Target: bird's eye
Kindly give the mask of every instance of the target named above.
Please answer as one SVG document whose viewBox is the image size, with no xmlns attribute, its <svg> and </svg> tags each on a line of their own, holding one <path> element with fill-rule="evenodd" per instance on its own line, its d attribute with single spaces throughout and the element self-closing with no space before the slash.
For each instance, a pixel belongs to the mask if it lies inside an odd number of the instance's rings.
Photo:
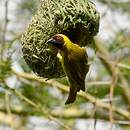
<svg viewBox="0 0 130 130">
<path fill-rule="evenodd" d="M 64 43 L 64 39 L 60 36 L 54 36 L 53 39 L 61 43 Z"/>
</svg>

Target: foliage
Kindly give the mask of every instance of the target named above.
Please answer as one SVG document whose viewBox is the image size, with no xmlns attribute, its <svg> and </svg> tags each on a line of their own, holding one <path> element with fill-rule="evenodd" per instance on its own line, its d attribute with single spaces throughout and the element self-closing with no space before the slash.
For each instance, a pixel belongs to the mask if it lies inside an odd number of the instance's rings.
<svg viewBox="0 0 130 130">
<path fill-rule="evenodd" d="M 39 12 L 32 12 L 36 10 L 37 0 L 29 0 L 27 1 L 23 0 L 16 3 L 17 8 L 15 8 L 16 11 L 14 14 L 10 11 L 9 4 L 13 1 L 6 0 L 4 5 L 3 5 L 6 10 L 5 16 L 1 21 L 5 24 L 4 26 L 0 25 L 0 32 L 1 30 L 0 39 L 0 124 L 0 129 L 2 128 L 1 126 L 5 125 L 6 129 L 8 127 L 13 130 L 28 130 L 43 129 L 70 130 L 75 129 L 79 129 L 78 127 L 82 120 L 85 121 L 84 125 L 86 126 L 86 121 L 92 126 L 91 121 L 88 119 L 92 119 L 95 123 L 95 127 L 102 120 L 106 127 L 106 122 L 109 123 L 110 130 L 115 130 L 111 128 L 114 125 L 116 130 L 129 130 L 130 128 L 130 58 L 130 34 L 128 28 L 118 28 L 114 34 L 113 38 L 111 38 L 104 40 L 100 37 L 101 29 L 95 40 L 95 48 L 90 48 L 90 54 L 92 53 L 89 58 L 90 64 L 90 71 L 87 76 L 86 81 L 86 93 L 79 92 L 76 102 L 74 104 L 67 106 L 64 105 L 69 86 L 66 78 L 64 77 L 56 79 L 52 79 L 48 80 L 44 77 L 37 77 L 23 60 L 23 54 L 21 55 L 19 48 L 21 48 L 20 38 L 23 33 L 14 29 L 18 27 L 25 28 L 22 23 L 18 23 L 18 25 L 10 18 L 10 13 L 12 13 L 11 15 L 15 15 L 15 18 L 23 18 L 25 12 L 31 15 Z M 127 14 L 129 20 L 130 15 L 128 7 L 129 7 L 129 2 L 123 2 L 111 1 L 110 3 L 105 0 L 98 0 L 98 2 L 103 4 L 109 9 L 117 12 L 121 15 Z M 101 14 L 101 20 L 104 19 L 107 21 L 108 17 L 106 19 L 107 12 L 100 12 L 103 16 Z M 113 16 L 109 17 L 110 21 L 115 15 L 113 12 Z M 109 30 L 114 31 L 111 24 Z M 41 65 L 37 64 L 38 69 L 41 70 L 40 66 Z M 45 26 L 48 29 L 48 20 Z M 69 15 L 65 15 L 65 21 Z M 108 35 L 107 29 L 105 30 L 106 35 Z M 46 39 L 48 39 L 50 35 L 46 34 L 47 35 Z M 17 49 L 15 45 L 20 45 Z M 96 48 L 95 55 L 93 53 L 95 49 Z M 21 12 L 16 15 L 17 11 Z M 13 28 L 9 27 L 13 24 Z M 34 49 L 32 45 L 30 49 Z M 63 4 L 66 1 L 62 0 Z M 11 50 L 11 55 L 8 54 Z M 88 55 L 89 52 L 87 47 Z M 57 1 L 57 6 L 59 4 Z M 74 24 L 70 22 L 69 24 Z M 62 22 L 63 18 L 60 22 Z M 40 21 L 41 23 L 44 21 Z M 100 25 L 101 27 L 104 25 Z M 39 122 L 44 121 L 41 123 Z"/>
</svg>

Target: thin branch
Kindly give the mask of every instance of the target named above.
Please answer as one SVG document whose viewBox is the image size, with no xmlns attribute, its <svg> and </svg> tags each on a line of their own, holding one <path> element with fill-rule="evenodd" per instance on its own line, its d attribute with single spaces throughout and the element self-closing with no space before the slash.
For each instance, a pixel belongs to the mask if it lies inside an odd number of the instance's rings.
<svg viewBox="0 0 130 130">
<path fill-rule="evenodd" d="M 112 64 L 115 65 L 116 64 L 116 66 L 121 68 L 130 70 L 130 66 L 122 63 L 115 63 L 114 61 L 108 61 Z"/>
<path fill-rule="evenodd" d="M 113 126 L 114 119 L 113 116 L 112 106 L 113 106 L 112 102 L 114 94 L 114 88 L 116 84 L 118 77 L 117 69 L 115 69 L 115 71 L 113 73 L 112 80 L 110 88 L 110 92 L 109 96 L 110 100 L 110 113 L 109 111 L 110 115 L 109 113 L 110 125 L 110 130 L 112 130 Z"/>
<path fill-rule="evenodd" d="M 128 107 L 130 110 L 130 85 L 129 84 L 123 75 L 120 73 L 119 77 L 121 84 L 120 85 L 124 93 L 123 92 L 123 96 L 125 97 L 125 101 L 128 103 Z"/>
<path fill-rule="evenodd" d="M 26 97 L 21 93 L 15 89 L 10 88 L 6 83 L 7 90 L 8 89 L 13 92 L 15 92 L 16 96 L 17 95 L 23 100 L 30 105 L 37 109 L 43 114 L 49 118 L 47 119 L 49 119 L 55 122 L 65 129 L 67 130 L 71 130 L 71 128 L 67 125 L 61 122 L 50 114 L 47 110 L 43 109 L 42 105 L 40 104 L 38 104 L 32 101 Z"/>
<path fill-rule="evenodd" d="M 35 75 L 27 73 L 23 73 L 17 72 L 13 70 L 13 73 L 20 78 L 23 78 L 31 80 L 37 81 L 41 83 L 48 84 L 51 86 L 49 87 L 54 86 L 63 91 L 67 92 L 69 91 L 69 87 L 58 82 L 54 80 L 50 80 L 46 81 L 46 79 L 44 79 L 40 78 Z M 97 106 L 108 110 L 110 109 L 110 104 L 106 103 L 104 103 L 100 100 L 91 95 L 91 94 L 83 92 L 79 92 L 78 95 L 86 100 L 92 102 L 90 103 L 95 103 L 96 101 Z M 113 106 L 112 109 L 112 111 L 117 113 L 121 115 L 127 119 L 129 119 L 130 121 L 130 117 L 129 115 L 130 113 L 128 111 L 118 108 L 115 106 Z"/>
<path fill-rule="evenodd" d="M 38 105 L 23 95 L 18 91 L 15 89 L 12 90 L 23 100 L 32 106 L 36 108 L 39 108 L 39 105 Z"/>
<path fill-rule="evenodd" d="M 112 64 L 110 63 L 112 62 L 108 62 L 112 60 L 111 59 L 109 53 L 102 45 L 102 43 L 96 42 L 95 41 L 95 45 L 98 51 L 98 53 L 97 54 L 100 59 L 108 71 L 111 76 L 115 70 L 119 65 L 116 66 L 116 67 Z M 130 96 L 129 92 L 130 94 L 130 89 L 129 84 L 125 78 L 121 73 L 118 67 L 118 72 L 119 80 L 123 89 L 122 88 L 123 95 L 125 98 L 125 99 L 129 105 L 127 106 L 130 106 Z M 128 70 L 128 65 L 127 68 Z"/>
<path fill-rule="evenodd" d="M 6 36 L 7 29 L 8 23 L 8 8 L 9 0 L 5 0 L 5 21 L 4 26 L 2 39 L 1 48 L 4 48 L 4 46 L 6 39 L 5 40 Z M 3 59 L 3 49 L 1 49 L 1 59 Z"/>
<path fill-rule="evenodd" d="M 41 106 L 43 111 L 49 111 L 49 114 L 56 118 L 64 119 L 68 120 L 69 119 L 79 119 L 77 118 L 84 119 L 89 119 L 93 118 L 92 115 L 93 111 L 92 109 L 82 110 L 84 109 L 74 108 L 65 108 L 58 110 L 60 109 L 56 110 L 58 109 L 51 110 L 47 110 L 42 106 Z M 21 104 L 22 105 L 17 106 L 13 105 L 11 108 L 11 113 L 12 111 L 13 115 L 30 116 L 35 116 L 33 115 L 43 117 L 42 113 L 41 115 L 41 110 L 39 114 L 38 113 L 34 114 L 32 111 L 32 113 L 25 109 L 27 108 Z M 103 120 L 104 120 L 108 121 L 109 119 L 108 113 L 104 112 L 101 108 L 97 108 L 96 111 L 96 119 Z M 116 114 L 113 114 L 114 119 L 115 119 L 113 123 L 116 124 L 124 124 L 124 123 L 129 125 L 130 123 L 130 121 L 127 120 L 123 117 Z M 0 106 L 0 111 L 6 113 L 6 111 L 5 111 L 4 107 Z"/>
<path fill-rule="evenodd" d="M 8 90 L 6 90 L 5 93 L 5 107 L 8 114 L 12 120 L 14 120 L 13 117 L 10 106 L 10 102 L 9 99 L 10 101 L 9 94 Z M 12 130 L 15 130 L 15 126 L 13 122 L 12 121 L 11 126 Z"/>
<path fill-rule="evenodd" d="M 111 81 L 93 81 L 91 82 L 87 82 L 88 87 L 89 86 L 100 85 L 100 86 L 103 85 L 110 85 L 111 83 Z"/>
<path fill-rule="evenodd" d="M 130 105 L 130 89 L 129 84 L 125 78 L 121 73 L 118 67 L 116 66 L 117 67 L 114 66 L 110 63 L 108 62 L 112 60 L 111 59 L 108 51 L 103 47 L 101 43 L 97 42 L 95 42 L 95 45 L 98 51 L 98 55 L 101 60 L 106 68 L 110 74 L 111 76 L 116 69 L 117 69 L 118 73 L 119 80 L 123 89 L 122 88 L 123 94 L 126 100 L 124 101 L 127 101 L 129 107 Z M 130 111 L 129 113 L 129 120 L 130 118 Z M 128 67 L 127 68 L 128 70 Z"/>
</svg>

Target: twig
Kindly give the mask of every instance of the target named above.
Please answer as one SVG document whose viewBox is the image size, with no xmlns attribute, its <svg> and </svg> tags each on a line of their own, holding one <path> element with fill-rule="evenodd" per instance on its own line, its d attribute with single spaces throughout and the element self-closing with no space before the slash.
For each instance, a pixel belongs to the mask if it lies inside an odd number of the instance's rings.
<svg viewBox="0 0 130 130">
<path fill-rule="evenodd" d="M 111 81 L 94 81 L 90 82 L 87 82 L 88 87 L 89 86 L 98 85 L 102 86 L 100 85 L 110 85 L 111 83 Z"/>
<path fill-rule="evenodd" d="M 12 114 L 10 107 L 9 94 L 8 90 L 6 90 L 5 93 L 5 107 L 7 112 L 11 119 L 12 120 L 14 120 Z M 15 126 L 13 122 L 12 121 L 11 126 L 12 130 L 15 130 Z"/>
<path fill-rule="evenodd" d="M 56 109 L 52 110 L 48 110 L 50 115 L 51 115 L 56 118 L 64 119 L 68 120 L 71 119 L 75 119 L 79 118 L 82 119 L 86 119 L 90 118 L 91 120 L 93 111 L 92 109 L 85 110 L 77 108 L 65 108 L 63 109 L 58 110 Z M 31 116 L 35 114 L 27 111 L 29 110 L 26 110 L 26 107 L 21 104 L 22 105 L 17 106 L 13 105 L 13 107 L 11 107 L 11 112 L 14 114 L 12 115 Z M 104 120 L 108 121 L 109 119 L 109 118 L 108 114 L 101 109 L 102 108 L 97 108 L 96 111 L 96 119 L 103 120 Z M 116 124 L 124 124 L 129 125 L 130 123 L 130 121 L 125 119 L 124 117 L 118 115 L 114 115 L 114 119 L 115 119 L 113 123 Z M 4 108 L 5 107 L 0 106 L 0 111 L 6 113 L 6 112 Z M 41 118 L 43 116 L 40 110 L 40 114 Z M 42 108 L 45 112 L 45 108 L 42 107 Z M 36 113 L 35 116 L 40 115 Z M 46 116 L 45 113 L 44 115 Z"/>
<path fill-rule="evenodd" d="M 36 104 L 32 101 L 27 98 L 18 91 L 15 89 L 12 90 L 23 100 L 32 106 L 36 108 L 39 108 L 39 105 Z"/>
<path fill-rule="evenodd" d="M 121 82 L 121 84 L 120 85 L 124 93 L 123 92 L 123 96 L 125 97 L 125 101 L 128 103 L 128 107 L 130 110 L 130 88 L 129 84 L 123 75 L 120 73 L 119 78 Z"/>
<path fill-rule="evenodd" d="M 130 122 L 128 121 L 122 121 L 118 120 L 117 122 L 115 119 L 114 123 L 122 125 L 129 125 L 130 127 Z"/>
<path fill-rule="evenodd" d="M 39 78 L 35 75 L 27 73 L 20 73 L 13 70 L 14 74 L 18 76 L 19 77 L 32 80 L 37 81 L 41 83 L 42 83 L 46 84 L 45 83 L 50 85 L 50 87 L 53 86 L 55 86 L 61 90 L 67 92 L 69 91 L 69 87 L 58 82 L 54 80 L 50 80 L 46 81 L 46 79 Z M 101 107 L 108 110 L 110 109 L 110 104 L 106 103 L 103 103 L 101 100 L 97 99 L 96 101 L 96 98 L 90 94 L 83 92 L 79 92 L 78 95 L 86 100 L 92 102 L 90 103 L 95 103 L 95 100 L 98 107 Z M 129 112 L 125 110 L 118 108 L 114 106 L 112 107 L 112 111 L 117 113 L 121 115 L 127 119 L 128 119 L 130 120 Z"/>
<path fill-rule="evenodd" d="M 1 48 L 4 48 L 5 41 L 6 39 L 5 40 L 7 30 L 8 22 L 8 8 L 9 0 L 5 0 L 5 20 L 3 32 L 2 40 L 1 44 Z M 1 49 L 1 61 L 3 58 L 3 50 L 5 49 Z"/>
<path fill-rule="evenodd" d="M 111 60 L 109 53 L 102 45 L 102 43 L 95 42 L 95 45 L 98 51 L 98 53 L 97 54 L 100 59 L 101 60 L 111 76 L 115 70 L 116 68 L 117 70 L 117 68 L 113 67 L 115 66 L 111 64 L 112 63 L 108 61 L 112 61 Z M 125 78 L 121 73 L 119 69 L 120 68 L 118 68 L 118 72 L 119 80 L 123 89 L 122 88 L 123 93 L 123 97 L 124 96 L 126 101 L 127 101 L 128 104 L 130 104 L 130 96 L 129 92 L 130 94 L 130 89 L 129 84 Z M 116 66 L 117 67 L 119 65 Z"/>
<path fill-rule="evenodd" d="M 123 87 L 123 89 L 122 89 L 126 99 L 128 99 L 125 101 L 127 101 L 129 105 L 130 103 L 130 96 L 129 92 L 130 94 L 130 89 L 127 81 L 122 75 L 120 72 L 119 67 L 118 69 L 116 65 L 116 67 L 112 65 L 109 61 L 111 61 L 111 59 L 109 53 L 101 44 L 102 43 L 95 42 L 95 45 L 98 50 L 98 55 L 101 60 L 106 68 L 110 74 L 111 75 L 113 75 L 113 73 L 116 69 L 118 72 L 119 81 L 121 82 L 121 83 Z M 129 67 L 123 66 L 124 67 L 128 69 L 129 69 Z M 130 119 L 130 111 L 129 113 L 129 121 Z M 112 123 L 112 116 L 110 117 Z M 111 109 L 111 113 L 112 111 L 113 106 Z M 111 91 L 114 91 L 112 89 L 111 89 Z M 114 86 L 110 87 L 112 88 Z M 112 93 L 114 92 L 112 92 L 110 92 Z M 110 114 L 112 115 L 112 113 Z"/>
<path fill-rule="evenodd" d="M 112 80 L 110 88 L 110 92 L 109 96 L 110 100 L 110 112 L 109 116 L 110 122 L 110 130 L 112 130 L 114 120 L 113 117 L 112 104 L 113 106 L 112 102 L 114 94 L 114 87 L 116 84 L 118 78 L 117 74 L 118 76 L 117 72 L 117 68 L 113 73 Z"/>
<path fill-rule="evenodd" d="M 49 119 L 57 123 L 62 127 L 67 130 L 71 130 L 71 128 L 65 124 L 60 122 L 59 120 L 52 116 L 49 112 L 44 110 L 41 104 L 38 104 L 32 101 L 26 97 L 21 93 L 15 89 L 10 88 L 6 83 L 7 88 L 11 91 L 15 92 L 16 96 L 17 95 L 23 100 L 30 105 L 37 109 L 41 112 L 42 112 L 42 114 L 46 115 L 48 118 Z"/>
<path fill-rule="evenodd" d="M 115 65 L 116 64 L 116 66 L 121 68 L 130 70 L 130 66 L 122 63 L 115 63 L 114 61 L 108 61 L 112 64 Z"/>
</svg>

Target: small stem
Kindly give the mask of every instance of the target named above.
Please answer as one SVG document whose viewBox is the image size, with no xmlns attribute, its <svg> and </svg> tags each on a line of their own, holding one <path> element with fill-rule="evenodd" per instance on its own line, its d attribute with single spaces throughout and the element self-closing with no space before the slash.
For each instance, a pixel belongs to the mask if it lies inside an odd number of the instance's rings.
<svg viewBox="0 0 130 130">
<path fill-rule="evenodd" d="M 7 89 L 5 92 L 5 107 L 7 112 L 10 117 L 11 120 L 13 121 L 14 120 L 12 114 L 10 106 L 10 99 L 9 95 L 10 97 L 9 92 Z M 15 130 L 15 128 L 14 125 L 15 127 L 14 123 L 11 123 L 11 126 L 12 130 Z"/>
<path fill-rule="evenodd" d="M 115 87 L 117 80 L 117 78 L 116 69 L 114 74 L 113 72 L 112 80 L 110 88 L 110 92 L 109 96 L 110 100 L 110 112 L 109 116 L 110 122 L 110 130 L 112 130 L 114 120 L 113 117 L 113 112 L 112 107 L 113 105 L 112 104 L 114 93 L 114 85 Z"/>
<path fill-rule="evenodd" d="M 69 87 L 58 82 L 54 80 L 50 80 L 46 81 L 46 79 L 40 78 L 35 75 L 27 73 L 23 73 L 17 72 L 14 70 L 13 69 L 13 73 L 20 78 L 23 78 L 37 81 L 41 83 L 48 84 L 51 86 L 49 87 L 54 86 L 55 86 L 59 89 L 63 91 L 67 92 L 70 90 L 68 89 Z M 100 100 L 91 95 L 91 94 L 83 92 L 79 92 L 78 95 L 86 100 L 92 102 L 90 103 L 94 103 L 96 102 L 97 107 L 101 107 L 105 109 L 110 110 L 110 104 L 106 103 L 104 103 Z M 115 112 L 120 115 L 121 115 L 127 119 L 130 120 L 130 115 L 129 117 L 130 112 L 127 111 L 123 109 L 115 107 L 116 106 L 112 106 L 113 113 L 114 112 Z"/>
<path fill-rule="evenodd" d="M 11 91 L 13 92 L 17 95 L 23 100 L 31 106 L 38 110 L 47 117 L 49 117 L 47 118 L 55 122 L 65 129 L 66 130 L 71 130 L 71 128 L 67 125 L 63 123 L 56 118 L 51 115 L 47 110 L 42 107 L 42 105 L 34 102 L 25 96 L 20 92 L 15 89 L 10 88 L 6 83 L 7 88 Z"/>
<path fill-rule="evenodd" d="M 5 0 L 5 15 L 4 22 L 5 20 L 4 26 L 2 39 L 1 46 L 1 61 L 3 58 L 3 50 L 5 49 L 3 49 L 5 45 L 6 39 L 6 35 L 8 23 L 8 8 L 9 0 Z"/>
</svg>

